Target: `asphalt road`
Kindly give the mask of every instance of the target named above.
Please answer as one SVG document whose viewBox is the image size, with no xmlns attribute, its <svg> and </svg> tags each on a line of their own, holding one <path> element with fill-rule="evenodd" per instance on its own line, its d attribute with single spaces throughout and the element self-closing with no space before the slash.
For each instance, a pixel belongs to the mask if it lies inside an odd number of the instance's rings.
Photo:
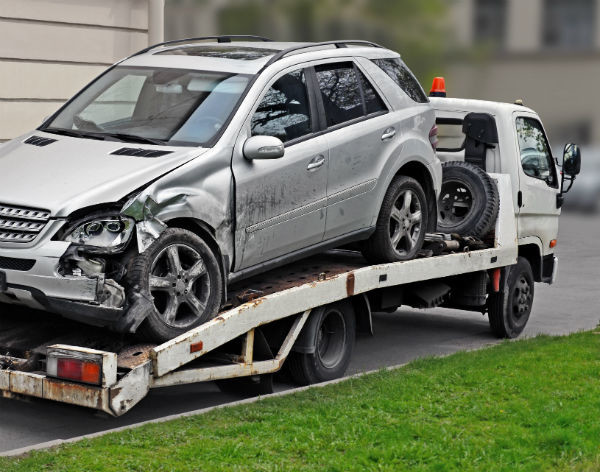
<svg viewBox="0 0 600 472">
<path fill-rule="evenodd" d="M 193 410 L 240 399 L 236 396 L 221 394 L 212 383 L 175 387 L 154 390 L 130 412 L 123 417 L 114 419 L 89 410 L 42 400 L 20 401 L 0 399 L 0 452 L 58 439 L 65 439 L 177 413 Z M 600 311 L 596 297 L 599 293 L 600 275 L 600 216 L 567 215 L 562 216 L 559 243 L 557 250 L 560 260 L 558 281 L 554 286 L 537 285 L 533 314 L 523 336 L 533 336 L 540 333 L 559 334 L 594 328 L 600 321 Z M 472 313 L 453 310 L 436 309 L 425 312 L 414 310 L 400 310 L 393 314 L 378 314 L 374 316 L 375 337 L 359 337 L 349 374 L 407 362 L 418 357 L 448 354 L 459 350 L 472 349 L 496 342 L 489 332 L 487 317 Z M 277 384 L 278 391 L 290 387 L 283 384 Z"/>
</svg>

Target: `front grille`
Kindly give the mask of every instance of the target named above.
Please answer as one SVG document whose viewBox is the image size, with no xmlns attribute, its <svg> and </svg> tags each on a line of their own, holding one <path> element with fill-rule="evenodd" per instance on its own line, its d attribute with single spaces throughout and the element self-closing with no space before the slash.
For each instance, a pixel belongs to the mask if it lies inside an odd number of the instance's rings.
<svg viewBox="0 0 600 472">
<path fill-rule="evenodd" d="M 0 257 L 0 269 L 19 271 L 27 271 L 33 268 L 35 264 L 36 260 L 26 259 L 21 259 L 4 257 Z"/>
<path fill-rule="evenodd" d="M 0 204 L 0 242 L 27 243 L 33 242 L 49 221 L 50 212 L 46 210 L 23 208 Z"/>
</svg>

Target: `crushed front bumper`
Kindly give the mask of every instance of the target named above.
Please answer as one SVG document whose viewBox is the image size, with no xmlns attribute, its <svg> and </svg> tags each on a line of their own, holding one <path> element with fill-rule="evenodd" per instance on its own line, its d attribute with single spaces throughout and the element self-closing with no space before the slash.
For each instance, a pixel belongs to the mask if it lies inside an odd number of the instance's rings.
<svg viewBox="0 0 600 472">
<path fill-rule="evenodd" d="M 58 272 L 60 259 L 71 244 L 67 242 L 45 240 L 33 247 L 21 248 L 0 246 L 0 271 L 6 280 L 6 285 L 0 288 L 0 303 L 16 304 L 47 311 L 90 324 L 101 326 L 108 326 L 117 320 L 123 313 L 123 308 L 102 307 L 97 300 L 102 287 L 102 281 L 98 278 L 92 278 L 84 276 L 63 276 Z M 23 261 L 29 261 L 26 265 Z"/>
</svg>

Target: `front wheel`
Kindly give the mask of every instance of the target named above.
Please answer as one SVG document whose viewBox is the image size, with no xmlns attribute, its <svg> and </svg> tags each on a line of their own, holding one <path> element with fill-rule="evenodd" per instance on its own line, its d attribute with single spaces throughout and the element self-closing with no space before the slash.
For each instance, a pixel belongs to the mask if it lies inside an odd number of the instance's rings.
<svg viewBox="0 0 600 472">
<path fill-rule="evenodd" d="M 141 336 L 154 341 L 163 342 L 173 338 L 215 317 L 220 307 L 223 285 L 219 264 L 210 247 L 198 236 L 187 230 L 176 228 L 171 228 L 166 230 L 145 252 L 135 257 L 131 264 L 128 276 L 129 290 L 139 290 L 152 300 L 152 304 L 148 304 L 145 321 L 140 327 Z"/>
<path fill-rule="evenodd" d="M 418 181 L 410 177 L 401 176 L 394 179 L 386 192 L 378 218 L 375 231 L 371 237 L 364 243 L 362 253 L 369 262 L 374 264 L 401 261 L 413 259 L 422 248 L 429 216 L 426 195 Z"/>
<path fill-rule="evenodd" d="M 519 257 L 516 264 L 508 268 L 508 276 L 504 288 L 498 293 L 491 293 L 488 300 L 488 314 L 490 326 L 494 334 L 500 338 L 515 338 L 521 334 L 527 323 L 531 313 L 534 296 L 534 280 L 531 266 L 527 259 Z"/>
</svg>

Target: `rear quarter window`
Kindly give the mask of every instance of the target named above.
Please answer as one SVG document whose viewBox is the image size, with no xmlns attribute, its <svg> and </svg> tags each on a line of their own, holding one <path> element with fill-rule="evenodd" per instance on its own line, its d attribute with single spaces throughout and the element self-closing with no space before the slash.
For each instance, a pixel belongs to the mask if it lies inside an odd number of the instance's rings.
<svg viewBox="0 0 600 472">
<path fill-rule="evenodd" d="M 389 59 L 375 59 L 371 61 L 382 69 L 388 76 L 392 78 L 401 89 L 414 101 L 418 103 L 427 103 L 429 100 L 419 83 L 407 66 L 398 58 L 393 58 Z"/>
</svg>

